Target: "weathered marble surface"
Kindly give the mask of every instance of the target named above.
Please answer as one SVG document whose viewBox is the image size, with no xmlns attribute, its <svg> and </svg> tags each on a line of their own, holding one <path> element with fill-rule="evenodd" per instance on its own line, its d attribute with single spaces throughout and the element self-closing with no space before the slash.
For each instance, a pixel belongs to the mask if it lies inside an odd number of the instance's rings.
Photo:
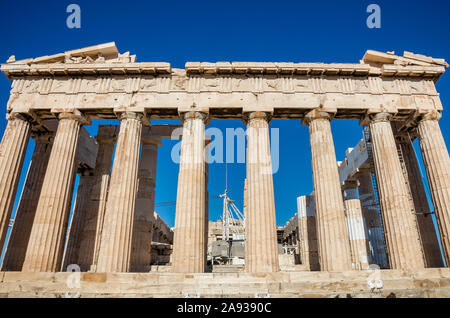
<svg viewBox="0 0 450 318">
<path fill-rule="evenodd" d="M 132 111 L 150 111 L 153 118 L 176 118 L 179 111 L 210 111 L 210 118 L 230 118 L 241 117 L 243 112 L 258 111 L 274 111 L 274 118 L 300 118 L 311 109 L 321 106 L 336 113 L 336 118 L 358 118 L 366 112 L 388 111 L 403 119 L 418 109 L 442 111 L 442 105 L 434 84 L 449 65 L 443 60 L 406 52 L 403 56 L 373 51 L 367 51 L 360 63 L 291 63 L 219 62 L 215 63 L 199 62 L 187 62 L 184 69 L 172 69 L 169 63 L 153 62 L 136 62 L 136 57 L 128 54 L 119 54 L 114 42 L 39 58 L 16 61 L 14 57 L 0 67 L 12 82 L 11 96 L 8 103 L 8 111 L 25 112 L 33 110 L 51 119 L 51 110 L 76 108 L 89 113 L 94 118 L 114 117 L 116 109 Z"/>
<path fill-rule="evenodd" d="M 0 297 L 63 297 L 68 294 L 73 297 L 79 292 L 80 298 L 101 297 L 175 297 L 182 298 L 187 296 L 194 297 L 223 297 L 254 298 L 256 293 L 259 297 L 269 296 L 273 298 L 286 297 L 319 297 L 340 298 L 357 297 L 384 298 L 388 297 L 405 298 L 417 297 L 421 298 L 434 297 L 446 298 L 450 297 L 450 290 L 448 283 L 450 276 L 450 270 L 446 268 L 440 269 L 425 269 L 414 273 L 396 270 L 384 270 L 377 272 L 372 271 L 320 272 L 296 271 L 272 273 L 194 273 L 187 275 L 183 273 L 158 272 L 142 273 L 80 273 L 47 273 L 0 272 Z M 381 280 L 384 288 L 371 290 L 367 281 L 373 282 Z M 75 282 L 78 276 L 80 280 L 80 288 L 75 285 L 68 286 L 67 281 Z"/>
</svg>

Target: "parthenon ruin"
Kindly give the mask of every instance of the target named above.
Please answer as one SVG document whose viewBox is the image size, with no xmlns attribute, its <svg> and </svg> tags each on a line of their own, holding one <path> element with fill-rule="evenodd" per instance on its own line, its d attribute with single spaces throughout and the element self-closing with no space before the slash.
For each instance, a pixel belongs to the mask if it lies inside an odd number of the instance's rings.
<svg viewBox="0 0 450 318">
<path fill-rule="evenodd" d="M 52 55 L 17 61 L 13 55 L 0 68 L 12 83 L 7 109 L 7 126 L 0 145 L 0 246 L 4 245 L 26 151 L 30 136 L 36 143 L 0 274 L 0 293 L 21 296 L 13 284 L 22 280 L 22 296 L 32 292 L 52 275 L 52 285 L 41 295 L 64 294 L 67 290 L 63 282 L 68 264 L 78 264 L 82 272 L 80 291 L 86 295 L 137 292 L 123 282 L 146 282 L 149 295 L 181 295 L 200 291 L 208 295 L 249 295 L 264 293 L 281 296 L 320 295 L 369 293 L 367 285 L 369 262 L 381 265 L 381 278 L 402 281 L 405 285 L 388 287 L 399 293 L 415 290 L 421 295 L 450 296 L 450 288 L 444 284 L 428 287 L 414 283 L 424 278 L 450 282 L 450 272 L 444 265 L 450 263 L 450 158 L 438 123 L 443 109 L 435 83 L 449 66 L 444 60 L 407 52 L 403 56 L 368 50 L 359 63 L 307 63 L 187 62 L 184 69 L 177 69 L 165 62 L 139 62 L 128 52 L 121 55 L 113 42 Z M 245 206 L 245 273 L 206 273 L 208 242 L 208 170 L 205 161 L 205 127 L 211 119 L 240 119 L 248 126 Z M 309 128 L 314 196 L 299 199 L 298 228 L 314 226 L 315 241 L 303 240 L 299 250 L 308 266 L 298 271 L 283 271 L 279 264 L 274 191 L 268 127 L 272 119 L 295 120 Z M 170 272 L 152 273 L 151 268 L 151 248 L 154 223 L 156 160 L 161 138 L 169 138 L 177 125 L 152 125 L 151 120 L 178 119 L 183 128 Z M 370 137 L 370 155 L 359 163 L 351 163 L 351 151 L 344 163 L 337 163 L 330 122 L 333 120 L 358 120 Z M 416 137 L 419 141 L 430 189 L 439 236 L 427 215 L 431 214 L 411 144 Z M 82 128 L 92 120 L 120 120 L 120 126 L 102 125 L 94 139 Z M 373 200 L 372 177 L 376 182 L 380 216 L 367 202 Z M 353 285 L 336 287 L 323 282 L 352 280 Z M 72 203 L 72 192 L 77 193 L 67 240 L 66 235 Z M 75 174 L 80 176 L 78 188 L 74 189 Z M 176 280 L 180 285 L 163 285 Z M 309 233 L 297 233 L 298 238 Z"/>
</svg>

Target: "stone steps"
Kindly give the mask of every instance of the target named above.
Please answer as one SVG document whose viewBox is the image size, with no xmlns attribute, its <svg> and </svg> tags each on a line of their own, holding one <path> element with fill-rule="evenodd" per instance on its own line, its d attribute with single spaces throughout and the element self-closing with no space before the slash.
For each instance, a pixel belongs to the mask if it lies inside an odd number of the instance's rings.
<svg viewBox="0 0 450 318">
<path fill-rule="evenodd" d="M 383 289 L 372 293 L 366 281 L 373 273 L 366 271 L 355 271 L 338 273 L 324 272 L 289 272 L 267 273 L 198 273 L 188 274 L 159 272 L 155 273 L 39 273 L 13 272 L 0 272 L 0 297 L 64 297 L 68 293 L 73 296 L 79 293 L 81 297 L 190 297 L 237 297 L 248 298 L 269 296 L 273 298 L 284 297 L 450 297 L 450 269 L 428 269 L 413 273 L 393 270 L 383 270 L 379 272 L 379 278 L 383 283 Z M 80 287 L 75 285 L 79 276 Z"/>
</svg>

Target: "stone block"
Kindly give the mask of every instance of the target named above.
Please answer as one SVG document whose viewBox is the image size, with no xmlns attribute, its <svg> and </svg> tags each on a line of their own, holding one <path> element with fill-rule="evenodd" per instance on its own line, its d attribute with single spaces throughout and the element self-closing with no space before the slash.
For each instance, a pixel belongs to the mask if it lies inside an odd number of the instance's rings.
<svg viewBox="0 0 450 318">
<path fill-rule="evenodd" d="M 450 278 L 450 268 L 441 268 L 439 269 L 441 277 L 446 277 Z"/>
<path fill-rule="evenodd" d="M 82 283 L 83 282 L 89 282 L 102 283 L 106 282 L 107 278 L 107 274 L 105 273 L 83 273 L 81 276 Z"/>
<path fill-rule="evenodd" d="M 450 288 L 450 278 L 440 278 L 439 281 L 439 287 L 444 288 Z"/>
<path fill-rule="evenodd" d="M 55 273 L 49 272 L 4 272 L 4 274 L 2 282 L 10 282 L 31 281 L 40 281 L 44 283 L 47 282 L 53 282 L 55 279 Z"/>
<path fill-rule="evenodd" d="M 412 273 L 412 277 L 416 278 L 414 279 L 433 278 L 437 278 L 441 277 L 441 269 L 439 268 L 426 268 L 426 269 L 414 271 L 414 273 Z"/>
<path fill-rule="evenodd" d="M 439 279 L 414 279 L 413 281 L 415 288 L 420 289 L 431 289 L 438 288 L 440 287 L 440 283 Z"/>
</svg>

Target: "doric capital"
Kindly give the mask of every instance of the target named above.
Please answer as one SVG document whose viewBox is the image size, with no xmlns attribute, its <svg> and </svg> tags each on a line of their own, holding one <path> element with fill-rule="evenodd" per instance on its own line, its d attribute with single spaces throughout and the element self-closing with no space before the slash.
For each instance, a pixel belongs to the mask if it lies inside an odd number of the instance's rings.
<svg viewBox="0 0 450 318">
<path fill-rule="evenodd" d="M 422 110 L 420 109 L 415 112 L 407 119 L 405 123 L 405 127 L 407 127 L 409 131 L 412 131 L 415 135 L 417 134 L 416 129 L 420 123 L 420 122 L 427 121 L 438 121 L 440 120 L 442 116 L 440 112 L 435 110 L 430 111 L 426 110 Z"/>
<path fill-rule="evenodd" d="M 347 180 L 343 182 L 341 188 L 343 192 L 343 196 L 344 200 L 349 200 L 358 199 L 358 193 L 359 181 L 357 180 Z"/>
<path fill-rule="evenodd" d="M 141 113 L 137 112 L 130 112 L 124 111 L 117 114 L 119 121 L 125 120 L 132 119 L 140 121 L 143 121 L 144 117 L 145 116 Z"/>
<path fill-rule="evenodd" d="M 142 144 L 148 146 L 147 148 L 153 145 L 156 147 L 160 146 L 162 145 L 161 140 L 162 137 L 154 132 L 151 126 L 147 127 L 143 127 L 142 131 L 141 140 Z"/>
<path fill-rule="evenodd" d="M 30 114 L 15 112 L 11 112 L 6 115 L 6 119 L 9 121 L 14 120 L 21 120 L 31 122 L 29 123 L 33 122 L 33 116 Z"/>
<path fill-rule="evenodd" d="M 69 119 L 79 121 L 81 125 L 90 125 L 90 120 L 78 110 L 74 110 L 72 111 L 65 111 L 58 113 L 58 120 L 62 120 Z"/>
<path fill-rule="evenodd" d="M 180 113 L 180 118 L 182 123 L 187 120 L 196 119 L 200 119 L 206 124 L 209 118 L 208 114 L 204 112 L 194 111 L 190 111 L 186 112 Z"/>
<path fill-rule="evenodd" d="M 392 116 L 392 114 L 385 112 L 379 112 L 381 113 L 369 114 L 369 118 L 372 123 L 383 122 L 388 122 L 391 120 Z"/>
<path fill-rule="evenodd" d="M 357 172 L 356 172 L 355 176 L 358 180 L 359 183 L 360 181 L 360 179 L 365 177 L 369 177 L 370 178 L 372 174 L 372 172 L 371 168 L 357 168 Z"/>
<path fill-rule="evenodd" d="M 303 117 L 302 124 L 305 125 L 309 125 L 312 121 L 321 119 L 322 120 L 326 120 L 331 121 L 333 117 L 333 114 L 319 109 L 314 109 L 305 114 L 304 119 Z"/>
<path fill-rule="evenodd" d="M 395 114 L 394 113 L 390 113 L 382 110 L 382 111 L 377 112 L 369 110 L 367 113 L 362 116 L 359 122 L 359 125 L 364 126 L 368 126 L 373 123 L 380 122 L 389 122 Z"/>
<path fill-rule="evenodd" d="M 160 138 L 153 136 L 144 136 L 143 134 L 141 141 L 143 145 L 149 146 L 153 146 L 156 148 L 162 145 Z"/>
<path fill-rule="evenodd" d="M 104 137 L 100 137 L 96 136 L 95 139 L 96 140 L 98 144 L 112 144 L 116 142 L 117 137 L 112 137 L 108 138 Z"/>
<path fill-rule="evenodd" d="M 98 143 L 106 144 L 110 144 L 115 142 L 119 133 L 120 129 L 120 125 L 99 125 L 97 135 L 95 138 L 96 139 Z"/>
<path fill-rule="evenodd" d="M 85 167 L 81 165 L 78 169 L 77 173 L 81 176 L 93 176 L 94 174 L 94 170 L 92 168 L 86 167 Z"/>
<path fill-rule="evenodd" d="M 347 180 L 342 183 L 342 190 L 357 189 L 359 186 L 359 181 L 357 180 Z"/>
<path fill-rule="evenodd" d="M 247 112 L 243 114 L 243 116 L 242 120 L 244 124 L 248 124 L 248 122 L 255 119 L 264 120 L 270 123 L 272 115 L 268 112 L 259 111 L 256 111 L 252 112 Z"/>
<path fill-rule="evenodd" d="M 438 121 L 440 120 L 442 116 L 440 112 L 436 111 L 432 111 L 427 113 L 426 113 L 421 116 L 418 121 L 428 121 L 426 120 Z"/>
<path fill-rule="evenodd" d="M 31 136 L 33 140 L 37 143 L 49 144 L 53 143 L 54 139 L 54 133 L 52 132 L 33 132 Z"/>
</svg>

